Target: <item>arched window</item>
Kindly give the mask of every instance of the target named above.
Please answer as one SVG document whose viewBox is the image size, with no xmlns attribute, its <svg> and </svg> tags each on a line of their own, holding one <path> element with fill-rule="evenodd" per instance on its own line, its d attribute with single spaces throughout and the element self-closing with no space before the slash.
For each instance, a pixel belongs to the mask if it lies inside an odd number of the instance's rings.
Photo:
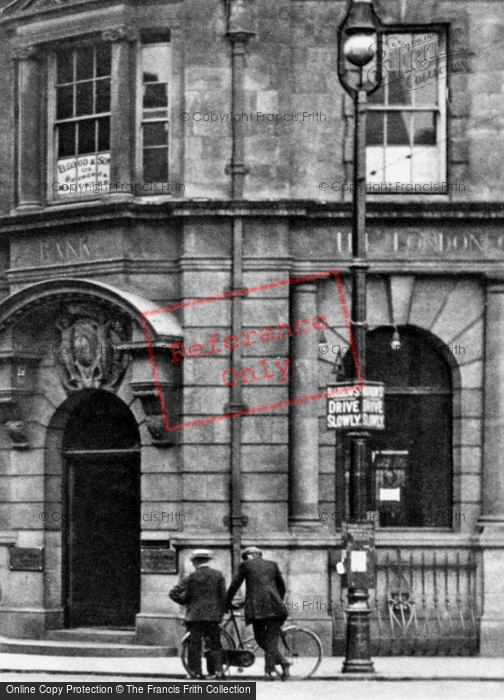
<svg viewBox="0 0 504 700">
<path fill-rule="evenodd" d="M 385 382 L 385 430 L 373 432 L 370 442 L 372 461 L 375 504 L 381 526 L 412 527 L 452 527 L 452 392 L 450 367 L 425 333 L 412 327 L 400 327 L 401 350 L 391 349 L 391 328 L 379 328 L 368 333 L 366 379 Z"/>
</svg>

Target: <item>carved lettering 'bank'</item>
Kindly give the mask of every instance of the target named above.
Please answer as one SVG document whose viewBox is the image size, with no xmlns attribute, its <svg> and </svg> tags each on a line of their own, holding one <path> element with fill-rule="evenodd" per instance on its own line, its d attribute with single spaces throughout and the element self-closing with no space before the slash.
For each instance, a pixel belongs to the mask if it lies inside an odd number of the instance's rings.
<svg viewBox="0 0 504 700">
<path fill-rule="evenodd" d="M 0 479 L 0 631 L 6 638 L 67 639 L 77 627 L 95 641 L 98 628 L 120 629 L 140 645 L 173 649 L 180 641 L 182 611 L 166 595 L 181 573 L 189 572 L 190 549 L 208 546 L 228 580 L 243 545 L 257 544 L 280 565 L 287 581 L 291 618 L 318 632 L 327 653 L 343 653 L 345 578 L 340 576 L 341 532 L 348 515 L 346 488 L 349 457 L 344 433 L 326 429 L 326 386 L 349 379 L 349 335 L 353 110 L 336 78 L 337 30 L 347 10 L 344 2 L 284 2 L 277 12 L 268 0 L 0 0 Z M 503 3 L 468 2 L 432 3 L 380 1 L 384 33 L 384 85 L 370 97 L 367 130 L 368 342 L 366 380 L 385 383 L 384 413 L 369 405 L 369 413 L 380 425 L 370 438 L 369 516 L 376 525 L 377 584 L 371 595 L 373 653 L 504 654 L 504 171 L 500 93 L 492 88 L 502 79 Z M 276 119 L 268 116 L 314 112 L 326 119 Z M 402 349 L 390 349 L 397 332 Z"/>
</svg>

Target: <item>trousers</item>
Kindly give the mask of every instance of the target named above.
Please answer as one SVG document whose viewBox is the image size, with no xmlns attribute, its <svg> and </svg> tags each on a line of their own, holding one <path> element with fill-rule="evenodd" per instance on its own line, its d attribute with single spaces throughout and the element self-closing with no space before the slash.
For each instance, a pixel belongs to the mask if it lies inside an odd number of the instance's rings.
<svg viewBox="0 0 504 700">
<path fill-rule="evenodd" d="M 188 644 L 188 663 L 190 668 L 195 675 L 202 675 L 202 665 L 201 661 L 203 640 L 205 640 L 208 648 L 206 656 L 207 660 L 207 671 L 208 675 L 213 675 L 217 673 L 222 673 L 222 647 L 220 639 L 220 627 L 218 622 L 210 621 L 200 621 L 196 622 L 185 622 L 186 626 L 190 634 Z"/>
<path fill-rule="evenodd" d="M 279 646 L 280 634 L 283 623 L 283 618 L 263 618 L 265 619 L 254 620 L 253 623 L 254 636 L 259 646 L 263 649 L 265 656 L 265 673 L 273 673 L 277 664 L 285 664 L 286 660 L 279 650 Z"/>
</svg>

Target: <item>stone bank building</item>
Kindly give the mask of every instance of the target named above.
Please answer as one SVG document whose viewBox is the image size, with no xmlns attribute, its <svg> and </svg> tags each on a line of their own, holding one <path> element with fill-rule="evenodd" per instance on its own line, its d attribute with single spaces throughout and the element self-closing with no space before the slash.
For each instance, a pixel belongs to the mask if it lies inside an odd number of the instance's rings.
<svg viewBox="0 0 504 700">
<path fill-rule="evenodd" d="M 286 579 L 291 617 L 320 634 L 326 654 L 343 652 L 345 581 L 336 572 L 347 505 L 348 449 L 342 433 L 326 429 L 326 387 L 345 376 L 349 339 L 345 309 L 350 309 L 353 109 L 338 80 L 336 35 L 348 3 L 333 0 L 1 0 L 0 9 L 0 634 L 5 638 L 46 639 L 57 632 L 125 630 L 138 645 L 175 647 L 182 636 L 181 611 L 167 597 L 194 547 L 210 547 L 228 580 L 242 545 L 256 544 L 279 563 Z M 501 136 L 504 101 L 504 7 L 501 2 L 381 0 L 374 3 L 385 30 L 384 84 L 370 99 L 367 131 L 368 379 L 385 382 L 385 429 L 372 435 L 369 513 L 376 522 L 376 587 L 371 591 L 373 654 L 503 654 L 504 648 L 504 143 Z M 402 350 L 390 349 L 398 333 Z"/>
</svg>

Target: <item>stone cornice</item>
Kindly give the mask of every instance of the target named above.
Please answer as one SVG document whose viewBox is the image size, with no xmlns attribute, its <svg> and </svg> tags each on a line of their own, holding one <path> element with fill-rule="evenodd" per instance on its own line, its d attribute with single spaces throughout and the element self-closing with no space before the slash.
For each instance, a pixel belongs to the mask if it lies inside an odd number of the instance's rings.
<svg viewBox="0 0 504 700">
<path fill-rule="evenodd" d="M 59 225 L 65 226 L 76 223 L 110 220 L 161 220 L 192 217 L 236 217 L 255 218 L 260 217 L 325 221 L 344 222 L 350 225 L 352 218 L 352 203 L 322 202 L 311 200 L 244 200 L 240 201 L 226 200 L 174 200 L 152 203 L 132 199 L 126 202 L 84 202 L 61 206 L 50 206 L 36 212 L 15 212 L 0 217 L 0 230 L 7 232 L 22 232 L 31 229 L 53 228 Z M 413 223 L 426 226 L 442 223 L 490 222 L 502 225 L 504 221 L 504 202 L 473 203 L 461 202 L 409 202 L 387 203 L 369 202 L 367 208 L 367 224 L 396 222 L 406 225 Z"/>
<path fill-rule="evenodd" d="M 115 260 L 95 261 L 88 261 L 70 264 L 61 264 L 36 267 L 10 269 L 4 272 L 9 284 L 33 282 L 41 281 L 55 275 L 62 277 L 122 274 L 172 274 L 179 271 L 176 261 L 168 260 L 136 260 L 119 258 Z"/>
<path fill-rule="evenodd" d="M 414 529 L 406 531 L 376 531 L 376 548 L 383 549 L 401 547 L 438 549 L 479 548 L 480 544 L 478 535 L 457 533 L 446 530 L 431 530 Z M 260 539 L 263 550 L 282 548 L 295 548 L 300 547 L 325 550 L 330 549 L 341 550 L 341 532 L 329 532 L 324 526 L 313 527 L 313 532 L 302 533 L 288 532 L 281 532 L 263 533 Z M 176 547 L 194 547 L 196 543 L 215 548 L 221 546 L 228 547 L 230 539 L 228 534 L 210 534 L 206 532 L 185 532 L 173 531 L 170 535 L 171 544 Z M 246 546 L 254 542 L 245 538 L 243 545 Z"/>
</svg>

